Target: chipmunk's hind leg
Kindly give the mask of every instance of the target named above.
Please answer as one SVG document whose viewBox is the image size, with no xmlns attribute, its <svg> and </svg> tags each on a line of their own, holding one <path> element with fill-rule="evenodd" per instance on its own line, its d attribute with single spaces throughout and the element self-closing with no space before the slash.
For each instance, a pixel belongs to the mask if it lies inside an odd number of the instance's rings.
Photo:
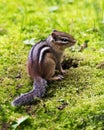
<svg viewBox="0 0 104 130">
<path fill-rule="evenodd" d="M 55 60 L 53 59 L 51 54 L 47 54 L 44 60 L 44 62 L 42 66 L 42 68 L 45 68 L 41 70 L 43 70 L 43 76 L 46 80 L 51 81 L 58 80 L 62 80 L 64 77 L 61 75 L 55 76 L 55 72 L 56 66 Z"/>
<path fill-rule="evenodd" d="M 57 75 L 59 76 L 54 76 L 49 79 L 50 81 L 61 80 L 65 78 L 61 75 Z"/>
<path fill-rule="evenodd" d="M 42 71 L 42 77 L 47 80 L 49 80 L 55 73 L 56 64 L 52 57 L 52 54 L 48 53 L 47 53 L 45 57 L 43 62 L 42 63 L 41 69 Z"/>
</svg>

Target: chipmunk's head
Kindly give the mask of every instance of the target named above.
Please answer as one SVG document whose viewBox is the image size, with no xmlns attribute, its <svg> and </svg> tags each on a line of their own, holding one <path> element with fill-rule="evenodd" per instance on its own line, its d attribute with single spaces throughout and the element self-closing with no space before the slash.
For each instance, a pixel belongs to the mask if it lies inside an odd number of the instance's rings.
<svg viewBox="0 0 104 130">
<path fill-rule="evenodd" d="M 65 47 L 63 48 L 69 47 L 75 44 L 76 42 L 76 40 L 69 34 L 64 32 L 56 31 L 58 30 L 53 30 L 52 34 L 51 34 L 53 42 L 58 45 L 63 46 Z"/>
</svg>

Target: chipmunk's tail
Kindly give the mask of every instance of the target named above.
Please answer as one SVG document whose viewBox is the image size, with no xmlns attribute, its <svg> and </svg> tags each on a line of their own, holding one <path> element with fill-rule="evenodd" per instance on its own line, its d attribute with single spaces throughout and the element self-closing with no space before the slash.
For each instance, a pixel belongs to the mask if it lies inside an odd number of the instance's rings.
<svg viewBox="0 0 104 130">
<path fill-rule="evenodd" d="M 33 90 L 25 94 L 24 94 L 17 98 L 12 102 L 12 106 L 21 106 L 24 105 L 22 106 L 27 105 L 33 104 L 38 100 L 36 99 L 40 98 L 44 96 L 47 84 L 47 81 L 41 78 L 40 78 L 34 82 L 34 85 Z"/>
</svg>

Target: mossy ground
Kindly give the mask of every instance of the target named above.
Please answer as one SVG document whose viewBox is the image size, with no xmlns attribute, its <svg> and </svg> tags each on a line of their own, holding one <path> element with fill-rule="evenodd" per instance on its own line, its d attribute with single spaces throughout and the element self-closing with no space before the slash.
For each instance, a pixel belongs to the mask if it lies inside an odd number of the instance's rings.
<svg viewBox="0 0 104 130">
<path fill-rule="evenodd" d="M 20 118 L 29 115 L 28 119 L 17 127 L 17 130 L 104 130 L 104 71 L 103 67 L 96 67 L 102 62 L 104 62 L 104 1 L 95 0 L 85 0 L 81 1 L 77 0 L 41 0 L 37 1 L 31 0 L 20 0 L 22 1 L 14 0 L 15 1 L 9 0 L 2 1 L 0 0 L 0 129 L 8 129 L 12 130 L 14 125 L 18 118 Z M 11 105 L 11 101 L 16 97 L 23 93 L 27 92 L 32 89 L 32 82 L 29 78 L 26 71 L 26 64 L 28 53 L 32 45 L 26 45 L 24 42 L 25 40 L 34 38 L 36 42 L 47 37 L 53 29 L 55 29 L 71 33 L 77 40 L 77 45 L 71 49 L 67 49 L 65 53 L 66 56 L 75 59 L 79 60 L 79 64 L 77 68 L 72 67 L 68 69 L 64 80 L 60 82 L 55 82 L 50 84 L 48 89 L 46 95 L 41 102 L 36 105 L 28 106 L 17 108 L 13 108 Z M 88 41 L 88 47 L 81 52 L 77 51 L 81 45 L 87 41 Z"/>
</svg>

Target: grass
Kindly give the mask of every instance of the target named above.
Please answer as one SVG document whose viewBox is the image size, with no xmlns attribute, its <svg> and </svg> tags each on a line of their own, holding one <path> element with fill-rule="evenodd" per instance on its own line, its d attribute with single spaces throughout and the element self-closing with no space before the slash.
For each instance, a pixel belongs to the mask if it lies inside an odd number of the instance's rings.
<svg viewBox="0 0 104 130">
<path fill-rule="evenodd" d="M 103 67 L 98 68 L 97 66 L 104 62 L 104 1 L 95 0 L 85 0 L 81 1 L 77 0 L 49 0 L 41 0 L 37 1 L 31 0 L 28 1 L 24 0 L 19 1 L 17 0 L 8 0 L 2 1 L 0 0 L 0 12 L 1 16 L 0 21 L 0 96 L 0 129 L 14 129 L 13 126 L 18 120 L 22 120 L 21 117 L 28 117 L 17 126 L 17 130 L 104 130 L 104 71 Z M 50 34 L 53 29 L 67 32 L 73 35 L 77 39 L 77 43 L 73 49 L 67 49 L 64 54 L 68 57 L 79 60 L 79 66 L 76 68 L 71 68 L 66 71 L 68 72 L 63 81 L 50 84 L 45 97 L 36 105 L 28 106 L 17 108 L 13 108 L 11 105 L 11 101 L 22 93 L 24 93 L 32 89 L 32 83 L 27 74 L 26 69 L 26 64 L 28 53 L 32 45 L 26 45 L 24 41 L 34 38 L 35 42 L 45 38 Z M 87 39 L 88 43 L 88 47 L 81 52 L 77 51 L 80 47 Z"/>
</svg>

